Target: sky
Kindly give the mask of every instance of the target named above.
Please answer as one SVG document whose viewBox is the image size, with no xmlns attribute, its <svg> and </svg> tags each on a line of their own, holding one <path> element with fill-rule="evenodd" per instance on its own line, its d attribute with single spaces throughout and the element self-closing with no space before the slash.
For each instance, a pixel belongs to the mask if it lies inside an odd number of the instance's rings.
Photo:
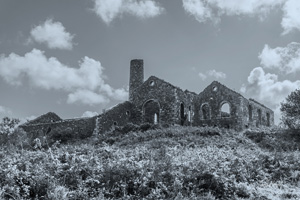
<svg viewBox="0 0 300 200">
<path fill-rule="evenodd" d="M 183 89 L 199 93 L 215 79 L 248 98 L 253 98 L 274 110 L 276 124 L 280 123 L 280 103 L 293 91 L 300 87 L 300 0 L 150 0 L 53 0 L 49 1 L 31 0 L 24 1 L 14 0 L 0 0 L 0 117 L 8 116 L 23 119 L 31 119 L 51 111 L 65 119 L 70 118 L 95 115 L 112 106 L 128 99 L 129 71 L 131 59 L 144 59 L 145 78 L 154 75 Z"/>
</svg>

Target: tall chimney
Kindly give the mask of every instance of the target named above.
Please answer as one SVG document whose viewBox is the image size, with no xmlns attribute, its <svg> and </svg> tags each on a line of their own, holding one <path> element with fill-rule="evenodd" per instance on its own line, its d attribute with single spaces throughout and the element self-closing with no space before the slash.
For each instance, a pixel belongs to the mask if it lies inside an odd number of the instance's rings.
<svg viewBox="0 0 300 200">
<path fill-rule="evenodd" d="M 133 96 L 134 98 L 135 91 L 139 86 L 143 84 L 144 80 L 144 75 L 143 60 L 141 59 L 133 59 L 135 60 L 131 60 L 130 65 L 130 72 L 129 89 L 129 101 L 133 102 Z"/>
</svg>

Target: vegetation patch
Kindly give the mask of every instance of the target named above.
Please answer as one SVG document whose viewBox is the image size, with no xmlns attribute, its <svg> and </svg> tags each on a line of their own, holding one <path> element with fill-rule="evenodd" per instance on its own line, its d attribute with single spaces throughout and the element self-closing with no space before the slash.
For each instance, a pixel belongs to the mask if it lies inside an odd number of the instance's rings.
<svg viewBox="0 0 300 200">
<path fill-rule="evenodd" d="M 232 130 L 206 127 L 187 127 L 175 126 L 165 128 L 146 124 L 139 126 L 128 124 L 101 135 L 81 140 L 62 140 L 69 135 L 62 131 L 52 135 L 52 143 L 47 136 L 43 142 L 42 137 L 40 142 L 49 144 L 35 148 L 36 139 L 18 129 L 6 135 L 6 142 L 1 141 L 0 154 L 0 199 L 178 199 L 300 199 L 300 154 L 297 148 L 300 144 L 297 134 L 283 129 L 249 130 L 242 132 L 237 132 Z"/>
</svg>

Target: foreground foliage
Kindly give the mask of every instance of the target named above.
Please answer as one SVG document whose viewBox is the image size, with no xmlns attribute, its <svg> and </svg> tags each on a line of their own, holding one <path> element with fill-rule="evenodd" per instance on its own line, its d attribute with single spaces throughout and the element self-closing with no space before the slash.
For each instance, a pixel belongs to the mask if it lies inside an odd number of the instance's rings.
<svg viewBox="0 0 300 200">
<path fill-rule="evenodd" d="M 15 139 L 15 143 L 2 145 L 0 152 L 0 199 L 158 199 L 289 199 L 300 199 L 300 193 L 300 140 L 297 134 L 284 130 L 248 130 L 243 132 L 214 128 L 178 127 L 162 128 L 155 126 L 144 125 L 140 127 L 129 125 L 122 127 L 118 127 L 113 131 L 81 141 L 70 142 L 66 144 L 55 143 L 49 147 L 36 148 L 31 145 L 22 145 L 22 141 L 26 141 L 26 135 L 21 140 Z"/>
<path fill-rule="evenodd" d="M 284 125 L 285 125 L 291 129 L 295 129 L 300 131 L 300 89 L 297 89 L 290 94 L 288 96 L 285 100 L 285 102 L 283 102 L 282 101 L 280 110 L 282 113 L 282 121 Z"/>
</svg>

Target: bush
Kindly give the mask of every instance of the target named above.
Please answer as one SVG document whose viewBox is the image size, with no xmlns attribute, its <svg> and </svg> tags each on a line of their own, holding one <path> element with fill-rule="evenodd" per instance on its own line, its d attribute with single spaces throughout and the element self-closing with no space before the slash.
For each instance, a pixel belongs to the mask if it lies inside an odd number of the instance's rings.
<svg viewBox="0 0 300 200">
<path fill-rule="evenodd" d="M 249 130 L 243 133 L 208 127 L 203 128 L 174 126 L 163 130 L 159 127 L 142 132 L 134 132 L 129 130 L 141 127 L 129 125 L 125 128 L 121 126 L 119 131 L 123 129 L 128 131 L 125 135 L 115 130 L 102 136 L 105 141 L 113 140 L 114 146 L 107 143 L 96 145 L 86 142 L 68 143 L 57 146 L 53 145 L 48 149 L 38 150 L 0 147 L 0 199 L 155 199 L 174 199 L 193 200 L 204 199 L 208 200 L 219 199 L 261 199 L 300 198 L 299 190 L 300 170 L 299 151 L 276 151 L 275 144 L 282 148 L 290 141 L 298 142 L 292 133 L 277 129 L 276 133 L 272 130 Z M 275 149 L 270 151 L 271 147 Z M 278 143 L 281 139 L 282 143 Z"/>
<path fill-rule="evenodd" d="M 299 108 L 300 102 L 300 89 L 297 89 L 289 95 L 288 96 L 285 102 L 281 103 L 281 107 L 280 109 L 282 113 L 282 121 L 285 125 L 291 129 L 300 130 L 300 106 Z"/>
<path fill-rule="evenodd" d="M 269 130 L 248 130 L 244 132 L 244 135 L 250 139 L 254 142 L 258 144 L 258 146 L 264 149 L 267 149 L 271 151 L 287 151 L 296 150 L 300 149 L 300 136 L 296 130 L 275 129 L 271 129 Z"/>
<path fill-rule="evenodd" d="M 66 143 L 68 141 L 75 139 L 75 135 L 73 133 L 72 129 L 68 127 L 69 128 L 58 128 L 52 129 L 50 133 L 47 136 L 49 145 L 51 145 L 57 141 L 60 141 L 62 143 Z"/>
<path fill-rule="evenodd" d="M 213 175 L 207 172 L 201 173 L 203 172 L 199 172 L 190 177 L 185 177 L 183 181 L 184 194 L 188 195 L 188 194 L 192 193 L 200 195 L 203 194 L 211 193 L 212 194 L 216 197 L 220 199 L 229 199 L 232 195 L 233 197 L 233 192 L 229 190 L 226 190 L 225 185 L 221 181 L 216 179 Z"/>
<path fill-rule="evenodd" d="M 2 120 L 2 122 L 0 124 L 0 145 L 5 145 L 9 143 L 9 139 L 11 138 L 11 133 L 12 135 L 15 131 L 16 126 L 19 124 L 20 120 L 18 119 L 6 117 L 5 116 Z"/>
<path fill-rule="evenodd" d="M 25 149 L 31 149 L 32 147 L 33 140 L 23 129 L 19 128 L 17 128 L 10 134 L 5 136 L 5 140 L 3 140 L 3 142 L 5 141 L 4 145 L 12 145 L 18 148 Z"/>
</svg>

